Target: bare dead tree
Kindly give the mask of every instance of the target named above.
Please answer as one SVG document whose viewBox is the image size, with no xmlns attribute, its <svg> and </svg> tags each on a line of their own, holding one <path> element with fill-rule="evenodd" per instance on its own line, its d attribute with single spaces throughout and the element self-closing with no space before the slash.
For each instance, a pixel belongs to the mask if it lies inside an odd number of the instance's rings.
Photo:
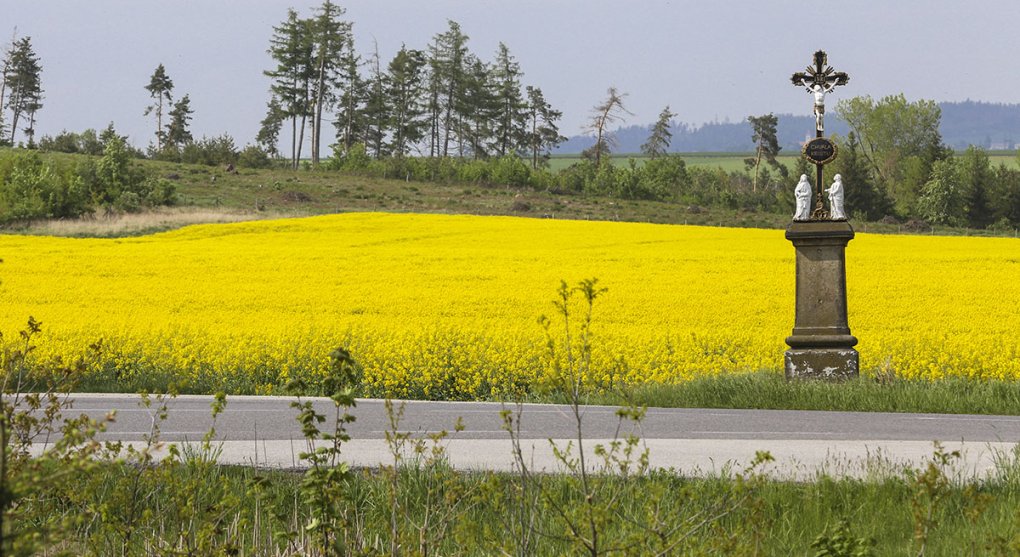
<svg viewBox="0 0 1020 557">
<path fill-rule="evenodd" d="M 615 86 L 611 86 L 607 91 L 607 98 L 592 109 L 592 116 L 584 131 L 595 136 L 596 141 L 589 151 L 589 155 L 594 158 L 596 167 L 600 167 L 603 154 L 608 155 L 615 146 L 615 139 L 608 129 L 609 125 L 623 121 L 623 114 L 632 115 L 625 107 L 623 103 L 628 94 L 618 92 Z"/>
</svg>

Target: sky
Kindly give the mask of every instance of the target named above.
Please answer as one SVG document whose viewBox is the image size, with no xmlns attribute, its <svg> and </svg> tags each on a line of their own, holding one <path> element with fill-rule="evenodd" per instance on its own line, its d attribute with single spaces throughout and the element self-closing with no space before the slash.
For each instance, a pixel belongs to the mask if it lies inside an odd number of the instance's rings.
<svg viewBox="0 0 1020 557">
<path fill-rule="evenodd" d="M 469 37 L 469 49 L 484 60 L 492 60 L 500 42 L 506 43 L 524 71 L 523 83 L 540 87 L 553 107 L 562 111 L 561 134 L 579 135 L 594 105 L 603 100 L 610 85 L 625 93 L 630 114 L 623 125 L 652 123 L 667 104 L 682 122 L 740 121 L 752 114 L 811 114 L 812 96 L 789 83 L 790 74 L 804 70 L 816 50 L 825 50 L 834 69 L 850 73 L 850 82 L 828 97 L 827 104 L 857 95 L 881 96 L 902 93 L 910 100 L 1020 102 L 1020 73 L 1014 64 L 1020 48 L 1020 9 L 1014 0 L 975 1 L 915 0 L 855 0 L 850 2 L 741 0 L 339 0 L 354 28 L 356 49 L 364 55 L 377 48 L 385 64 L 401 47 L 423 48 L 454 19 Z M 44 107 L 38 112 L 37 137 L 89 128 L 102 129 L 111 121 L 140 148 L 154 140 L 155 118 L 143 114 L 151 99 L 144 88 L 157 65 L 163 63 L 174 84 L 175 99 L 188 93 L 194 112 L 191 132 L 197 137 L 229 133 L 239 146 L 253 141 L 269 97 L 269 79 L 261 73 L 274 65 L 266 52 L 273 27 L 285 19 L 288 7 L 307 18 L 322 1 L 230 0 L 0 0 L 0 43 L 8 43 L 13 34 L 30 37 L 43 66 Z"/>
</svg>

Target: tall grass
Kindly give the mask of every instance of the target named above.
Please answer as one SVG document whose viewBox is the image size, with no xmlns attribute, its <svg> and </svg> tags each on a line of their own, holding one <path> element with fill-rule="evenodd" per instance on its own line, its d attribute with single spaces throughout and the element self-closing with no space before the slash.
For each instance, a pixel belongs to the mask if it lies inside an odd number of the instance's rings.
<svg viewBox="0 0 1020 557">
<path fill-rule="evenodd" d="M 112 213 L 108 215 L 91 216 L 74 219 L 54 219 L 34 221 L 20 224 L 10 230 L 18 233 L 37 235 L 75 237 L 116 237 L 146 234 L 178 228 L 193 224 L 216 223 L 226 223 L 260 219 L 272 216 L 264 213 L 243 212 L 239 210 L 216 210 L 187 207 L 180 208 L 160 208 L 138 213 Z"/>
</svg>

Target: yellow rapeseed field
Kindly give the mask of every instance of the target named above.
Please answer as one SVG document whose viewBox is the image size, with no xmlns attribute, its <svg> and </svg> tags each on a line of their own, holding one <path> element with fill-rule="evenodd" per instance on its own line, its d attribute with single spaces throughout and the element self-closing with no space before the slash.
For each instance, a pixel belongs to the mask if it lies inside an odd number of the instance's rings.
<svg viewBox="0 0 1020 557">
<path fill-rule="evenodd" d="M 327 371 L 330 351 L 346 346 L 363 369 L 366 393 L 379 395 L 463 398 L 504 394 L 544 383 L 544 332 L 537 319 L 542 313 L 554 318 L 553 298 L 560 283 L 595 277 L 609 290 L 595 302 L 592 385 L 626 382 L 676 382 L 700 375 L 765 370 L 781 372 L 785 338 L 794 324 L 794 250 L 781 231 L 489 217 L 371 213 L 199 226 L 143 237 L 115 239 L 0 236 L 0 325 L 9 342 L 30 314 L 44 324 L 36 357 L 74 359 L 101 339 L 103 350 L 91 363 L 90 373 L 135 380 L 146 375 L 172 379 L 187 389 L 274 392 L 293 375 L 315 379 Z M 850 327 L 859 340 L 863 373 L 892 372 L 906 378 L 1020 378 L 1020 240 L 858 234 L 847 250 Z"/>
</svg>

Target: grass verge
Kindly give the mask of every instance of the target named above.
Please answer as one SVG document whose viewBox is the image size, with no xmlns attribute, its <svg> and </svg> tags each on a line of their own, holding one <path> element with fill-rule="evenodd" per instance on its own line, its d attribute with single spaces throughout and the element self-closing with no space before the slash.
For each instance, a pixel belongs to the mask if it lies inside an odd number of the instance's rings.
<svg viewBox="0 0 1020 557">
<path fill-rule="evenodd" d="M 854 411 L 859 412 L 898 412 L 956 414 L 1020 415 L 1020 391 L 1015 382 L 974 380 L 958 378 L 930 381 L 897 379 L 881 381 L 867 377 L 839 383 L 811 381 L 789 381 L 774 371 L 743 374 L 707 376 L 677 384 L 650 384 L 626 386 L 606 391 L 586 391 L 582 395 L 584 405 L 636 405 L 652 407 Z M 183 394 L 212 394 L 218 390 L 224 390 L 231 395 L 255 394 L 254 384 L 194 384 L 183 386 L 173 384 L 174 376 L 145 373 L 129 377 L 93 376 L 78 383 L 75 388 L 82 392 L 179 392 Z M 529 394 L 524 401 L 540 403 L 566 403 L 565 394 Z M 358 396 L 379 397 L 383 394 L 358 390 Z M 306 391 L 307 396 L 320 393 Z"/>
<path fill-rule="evenodd" d="M 684 554 L 713 555 L 918 555 L 919 544 L 914 529 L 925 526 L 925 556 L 1008 555 L 1019 539 L 1020 486 L 1007 481 L 957 483 L 945 478 L 934 501 L 916 475 L 873 481 L 827 478 L 808 483 L 772 481 L 756 482 L 748 498 L 674 548 Z M 88 477 L 65 482 L 31 503 L 33 521 L 40 525 L 71 522 L 76 525 L 57 546 L 78 554 L 146 554 L 150 551 L 208 551 L 212 554 L 282 555 L 317 554 L 304 530 L 313 524 L 314 511 L 296 496 L 304 477 L 298 473 L 238 467 L 209 467 L 186 461 L 140 477 L 135 466 L 105 463 Z M 415 554 L 419 550 L 442 555 L 515 555 L 522 541 L 517 514 L 520 506 L 518 479 L 507 473 L 451 473 L 441 467 L 408 466 L 399 469 L 395 476 L 385 470 L 355 470 L 343 480 L 343 499 L 333 511 L 344 550 L 335 554 L 392 554 L 394 536 L 400 553 Z M 661 539 L 672 539 L 666 529 L 683 523 L 675 517 L 697 517 L 733 496 L 741 481 L 731 476 L 690 480 L 664 471 L 641 477 L 596 476 L 597 488 L 625 492 L 627 497 L 616 500 L 614 512 L 620 519 L 604 523 L 603 536 L 628 546 L 632 555 L 655 555 Z M 527 547 L 530 555 L 584 554 L 555 516 L 547 516 L 535 529 Z M 554 508 L 577 504 L 571 476 L 556 474 L 532 477 L 546 497 L 533 510 L 548 513 Z M 859 553 L 820 553 L 820 542 L 858 548 Z M 663 520 L 659 531 L 637 528 L 650 513 Z M 105 509 L 102 518 L 89 519 L 97 509 Z M 121 497 L 138 496 L 137 507 Z M 182 508 L 184 502 L 202 506 Z"/>
<path fill-rule="evenodd" d="M 650 407 L 776 409 L 964 414 L 1020 415 L 1020 391 L 1015 382 L 973 380 L 962 378 L 950 378 L 934 381 L 892 379 L 882 380 L 866 377 L 840 383 L 813 381 L 788 381 L 780 374 L 772 372 L 758 372 L 748 374 L 707 376 L 676 385 L 650 384 L 626 387 L 614 392 L 588 394 L 585 401 L 589 404 L 621 405 L 629 401 Z M 555 396 L 542 401 L 559 402 Z"/>
</svg>

